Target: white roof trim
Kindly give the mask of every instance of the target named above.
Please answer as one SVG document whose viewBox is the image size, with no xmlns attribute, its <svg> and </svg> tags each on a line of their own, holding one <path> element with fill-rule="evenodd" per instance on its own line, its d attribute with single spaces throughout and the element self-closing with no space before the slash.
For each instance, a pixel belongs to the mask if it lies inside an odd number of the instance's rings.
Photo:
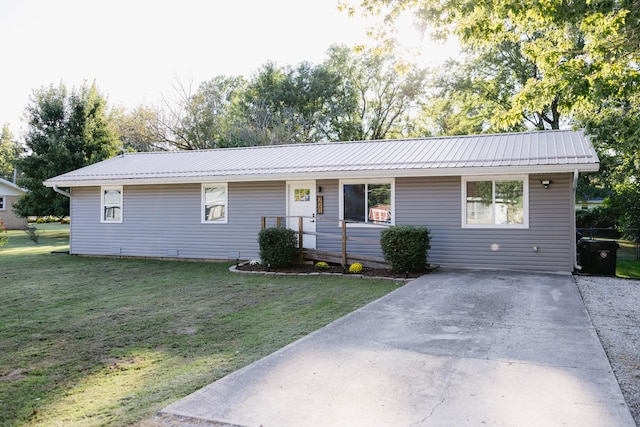
<svg viewBox="0 0 640 427">
<path fill-rule="evenodd" d="M 28 190 L 20 187 L 12 182 L 6 180 L 2 178 L 0 178 L 0 186 L 5 186 L 15 191 L 17 193 L 15 194 L 2 194 L 5 195 L 20 195 L 24 193 L 28 192 Z"/>
</svg>

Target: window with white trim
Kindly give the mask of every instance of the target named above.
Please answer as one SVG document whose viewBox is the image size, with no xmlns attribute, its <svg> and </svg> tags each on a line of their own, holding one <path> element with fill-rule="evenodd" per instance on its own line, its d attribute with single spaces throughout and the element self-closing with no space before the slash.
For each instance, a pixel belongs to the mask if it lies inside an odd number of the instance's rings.
<svg viewBox="0 0 640 427">
<path fill-rule="evenodd" d="M 463 214 L 463 227 L 485 227 L 528 228 L 528 177 L 518 176 L 516 177 L 501 177 L 497 178 L 485 177 L 474 177 L 464 178 L 462 182 Z"/>
<path fill-rule="evenodd" d="M 123 216 L 123 190 L 122 186 L 106 186 L 101 188 L 101 222 L 106 223 L 121 223 Z"/>
<path fill-rule="evenodd" d="M 226 183 L 207 183 L 202 185 L 202 217 L 201 219 L 202 223 L 227 223 L 228 191 L 228 187 Z"/>
<path fill-rule="evenodd" d="M 363 224 L 384 225 L 394 225 L 394 180 L 366 179 L 368 180 L 348 180 L 340 181 L 340 219 L 353 222 L 358 222 Z"/>
</svg>

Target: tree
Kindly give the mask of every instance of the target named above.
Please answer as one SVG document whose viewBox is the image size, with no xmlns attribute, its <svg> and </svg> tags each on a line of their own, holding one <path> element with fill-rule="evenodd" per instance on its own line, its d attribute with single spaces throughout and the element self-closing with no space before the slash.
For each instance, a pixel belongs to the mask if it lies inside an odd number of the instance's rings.
<svg viewBox="0 0 640 427">
<path fill-rule="evenodd" d="M 114 125 L 117 130 L 122 147 L 127 150 L 138 151 L 163 151 L 172 148 L 172 141 L 168 141 L 166 129 L 162 124 L 160 119 L 161 113 L 159 109 L 152 106 L 140 105 L 129 112 L 122 107 L 114 109 L 110 112 L 109 119 Z"/>
<path fill-rule="evenodd" d="M 20 197 L 14 205 L 14 211 L 19 215 L 25 217 L 30 215 L 39 216 L 51 215 L 62 216 L 69 214 L 69 202 L 67 198 L 44 186 L 42 182 L 47 179 L 94 163 L 115 155 L 118 148 L 118 140 L 115 130 L 108 120 L 106 113 L 106 101 L 94 84 L 90 86 L 85 85 L 70 91 L 62 83 L 57 87 L 52 85 L 34 91 L 25 113 L 28 123 L 25 141 L 31 155 L 18 160 L 18 167 L 22 172 L 20 184 L 30 191 Z"/>
<path fill-rule="evenodd" d="M 514 98 L 530 79 L 538 77 L 538 70 L 536 65 L 522 54 L 520 42 L 505 42 L 474 54 L 468 53 L 464 59 L 459 61 L 450 60 L 441 68 L 432 81 L 432 93 L 425 105 L 425 115 L 429 118 L 436 133 L 441 134 L 458 134 L 521 131 L 532 127 L 536 129 L 559 129 L 561 122 L 559 107 L 560 94 L 548 104 L 537 110 L 521 109 L 518 115 L 512 116 L 514 109 Z"/>
<path fill-rule="evenodd" d="M 249 131 L 246 136 L 250 145 L 256 145 L 326 141 L 338 140 L 344 137 L 343 126 L 345 119 L 356 108 L 356 104 L 350 93 L 342 91 L 345 76 L 328 67 L 324 64 L 319 65 L 303 62 L 294 67 L 280 67 L 272 63 L 265 64 L 249 83 L 240 103 L 240 110 L 245 124 L 244 128 Z"/>
<path fill-rule="evenodd" d="M 495 121 L 503 126 L 511 126 L 522 122 L 523 118 L 533 118 L 535 128 L 559 128 L 562 114 L 571 120 L 578 113 L 584 114 L 598 106 L 601 100 L 613 95 L 626 96 L 635 91 L 638 83 L 638 56 L 640 52 L 640 0 L 627 0 L 611 2 L 579 2 L 556 0 L 529 3 L 524 6 L 520 0 L 499 0 L 488 2 L 465 0 L 457 2 L 443 2 L 436 0 L 420 0 L 413 2 L 390 2 L 383 0 L 364 0 L 359 9 L 372 14 L 384 15 L 386 23 L 392 24 L 404 11 L 411 11 L 422 26 L 432 28 L 437 36 L 443 37 L 452 33 L 456 35 L 470 58 L 484 58 L 494 64 L 503 63 L 501 69 L 512 69 L 518 84 L 505 87 L 510 98 L 508 105 Z"/>
<path fill-rule="evenodd" d="M 618 226 L 630 228 L 640 228 L 640 93 L 621 99 L 610 98 L 591 114 L 579 119 L 580 123 L 586 127 L 599 154 L 601 161 L 601 172 L 584 177 L 588 184 L 581 187 L 582 191 L 589 194 L 607 195 L 609 199 L 606 204 L 615 212 L 618 219 Z"/>
<path fill-rule="evenodd" d="M 426 71 L 398 58 L 389 52 L 373 50 L 363 50 L 358 53 L 344 46 L 332 46 L 329 51 L 329 58 L 324 62 L 329 68 L 344 76 L 347 83 L 346 92 L 357 99 L 356 116 L 348 119 L 349 129 L 356 123 L 358 129 L 354 139 L 381 139 L 411 136 L 412 122 L 419 109 L 419 104 L 425 92 L 424 85 L 427 75 Z"/>
<path fill-rule="evenodd" d="M 8 124 L 5 124 L 2 129 L 2 133 L 0 135 L 0 177 L 9 181 L 13 181 L 14 171 L 19 154 L 19 150 L 17 144 L 13 139 L 13 135 L 10 130 Z"/>
<path fill-rule="evenodd" d="M 384 17 L 384 22 L 392 25 L 403 12 L 412 12 L 423 27 L 433 28 L 437 37 L 455 34 L 464 48 L 464 67 L 472 66 L 476 74 L 497 66 L 490 79 L 472 77 L 469 84 L 460 90 L 453 85 L 447 95 L 454 91 L 453 104 L 443 106 L 459 118 L 469 112 L 482 123 L 492 116 L 491 124 L 500 128 L 527 125 L 540 129 L 561 127 L 562 123 L 587 128 L 601 159 L 602 173 L 591 175 L 580 183 L 580 194 L 608 193 L 611 207 L 618 211 L 620 224 L 637 227 L 640 222 L 640 185 L 639 135 L 640 49 L 640 0 L 626 0 L 587 2 L 557 0 L 523 3 L 519 0 L 499 0 L 488 2 L 469 0 L 456 1 L 420 0 L 409 2 L 391 2 L 384 0 L 363 0 L 358 8 L 367 13 Z M 496 113 L 475 115 L 485 102 L 490 106 L 497 98 L 504 106 Z M 476 98 L 468 97 L 489 82 L 505 82 L 496 86 L 497 91 L 487 91 Z"/>
<path fill-rule="evenodd" d="M 178 100 L 173 103 L 165 101 L 158 117 L 159 121 L 158 134 L 162 136 L 167 144 L 180 150 L 188 150 L 207 149 L 235 145 L 229 140 L 233 138 L 231 124 L 233 117 L 232 107 L 237 103 L 237 98 L 244 89 L 246 83 L 243 77 L 231 77 L 220 75 L 209 81 L 202 82 L 194 93 L 192 89 L 192 84 L 186 85 L 179 81 L 174 87 Z"/>
</svg>

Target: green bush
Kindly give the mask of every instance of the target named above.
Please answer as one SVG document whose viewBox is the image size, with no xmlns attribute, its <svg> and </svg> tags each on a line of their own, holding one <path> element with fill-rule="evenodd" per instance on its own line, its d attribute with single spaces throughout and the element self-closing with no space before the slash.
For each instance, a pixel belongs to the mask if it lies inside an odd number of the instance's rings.
<svg viewBox="0 0 640 427">
<path fill-rule="evenodd" d="M 604 206 L 600 206 L 592 209 L 581 209 L 576 211 L 576 227 L 585 229 L 590 228 L 615 228 L 618 221 L 617 221 L 615 212 L 611 208 Z"/>
<path fill-rule="evenodd" d="M 34 243 L 38 243 L 39 241 L 40 235 L 45 232 L 44 231 L 38 230 L 36 227 L 32 226 L 27 226 L 24 230 L 30 240 Z"/>
<path fill-rule="evenodd" d="M 427 228 L 414 226 L 401 225 L 387 228 L 382 232 L 380 237 L 382 250 L 385 260 L 395 272 L 419 272 L 424 270 L 427 265 L 427 252 L 430 248 L 430 232 Z"/>
<path fill-rule="evenodd" d="M 297 246 L 297 240 L 296 233 L 291 229 L 280 227 L 274 227 L 270 228 L 266 228 L 260 231 L 258 239 L 260 251 L 260 256 L 263 265 L 267 265 L 273 268 L 278 268 L 285 267 L 293 263 L 298 251 Z"/>
<path fill-rule="evenodd" d="M 8 234 L 4 225 L 4 221 L 0 221 L 0 247 L 3 246 L 8 243 L 9 239 Z"/>
</svg>

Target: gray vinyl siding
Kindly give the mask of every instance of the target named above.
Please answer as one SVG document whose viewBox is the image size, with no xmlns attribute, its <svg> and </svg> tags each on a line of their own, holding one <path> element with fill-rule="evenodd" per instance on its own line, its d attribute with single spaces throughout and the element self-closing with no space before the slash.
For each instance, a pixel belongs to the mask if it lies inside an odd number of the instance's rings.
<svg viewBox="0 0 640 427">
<path fill-rule="evenodd" d="M 228 224 L 201 224 L 201 184 L 128 186 L 123 186 L 123 223 L 100 223 L 100 187 L 73 188 L 71 243 L 70 250 L 72 254 L 109 255 L 186 258 L 229 259 L 229 252 L 240 252 L 241 259 L 257 258 L 259 251 L 257 241 L 261 215 L 285 215 L 286 199 L 284 182 L 262 182 L 258 183 L 228 183 Z"/>
<path fill-rule="evenodd" d="M 430 263 L 449 266 L 477 268 L 505 268 L 544 271 L 573 271 L 573 256 L 574 234 L 572 219 L 574 212 L 572 189 L 572 174 L 530 175 L 529 180 L 529 229 L 504 229 L 498 228 L 484 229 L 462 228 L 462 177 L 433 177 L 399 178 L 395 179 L 395 225 L 401 224 L 425 226 L 431 230 L 432 240 L 428 258 Z M 318 181 L 323 188 L 325 214 L 319 215 L 318 232 L 341 233 L 336 220 L 323 220 L 322 218 L 338 218 L 339 198 L 338 180 Z M 348 242 L 348 252 L 366 255 L 381 255 L 379 245 L 356 242 Z M 349 228 L 348 235 L 378 239 L 382 228 Z M 318 239 L 318 249 L 340 251 L 340 241 Z M 549 179 L 554 182 L 547 190 L 540 183 L 540 179 Z M 534 252 L 534 246 L 538 246 L 538 252 Z"/>
<path fill-rule="evenodd" d="M 228 259 L 231 252 L 240 252 L 240 259 L 257 259 L 259 251 L 257 240 L 261 216 L 286 216 L 286 181 L 228 183 L 228 224 L 201 224 L 201 184 L 123 186 L 123 224 L 100 224 L 100 187 L 77 187 L 72 189 L 71 253 L 79 254 L 192 258 Z M 432 247 L 429 253 L 429 262 L 445 266 L 550 271 L 573 271 L 574 247 L 572 173 L 560 173 L 545 175 L 530 175 L 529 180 L 529 229 L 475 229 L 462 227 L 462 197 L 461 176 L 396 178 L 395 183 L 395 224 L 423 225 L 432 231 Z M 317 232 L 334 234 L 337 239 L 317 238 L 317 249 L 340 252 L 341 248 L 339 217 L 339 179 L 326 179 L 316 181 L 324 200 L 324 213 L 317 215 Z M 348 252 L 364 255 L 382 256 L 379 244 L 348 241 Z M 384 227 L 349 228 L 348 236 L 378 239 Z M 546 190 L 540 183 L 540 179 L 550 179 L 554 183 Z"/>
<path fill-rule="evenodd" d="M 396 224 L 425 225 L 432 231 L 432 247 L 429 253 L 429 261 L 435 264 L 451 266 L 479 268 L 503 268 L 548 271 L 572 271 L 574 235 L 571 217 L 574 213 L 571 174 L 533 175 L 529 177 L 529 229 L 504 229 L 498 228 L 484 229 L 462 228 L 462 186 L 460 177 L 396 179 Z M 542 178 L 554 180 L 549 189 L 544 189 L 540 182 Z M 534 252 L 534 246 L 538 246 L 538 252 Z"/>
</svg>

